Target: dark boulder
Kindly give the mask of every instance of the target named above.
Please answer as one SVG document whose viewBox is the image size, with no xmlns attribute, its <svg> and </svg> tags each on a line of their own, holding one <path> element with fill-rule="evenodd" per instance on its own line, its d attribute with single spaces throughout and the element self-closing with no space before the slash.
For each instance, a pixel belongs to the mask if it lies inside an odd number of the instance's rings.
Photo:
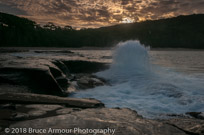
<svg viewBox="0 0 204 135">
<path fill-rule="evenodd" d="M 204 121 L 204 112 L 187 112 L 186 114 L 198 119 L 203 119 Z"/>
<path fill-rule="evenodd" d="M 104 82 L 98 78 L 91 76 L 85 75 L 87 76 L 82 76 L 81 78 L 77 79 L 77 84 L 80 90 L 81 89 L 86 89 L 93 88 L 98 86 L 102 86 L 106 83 Z"/>
</svg>

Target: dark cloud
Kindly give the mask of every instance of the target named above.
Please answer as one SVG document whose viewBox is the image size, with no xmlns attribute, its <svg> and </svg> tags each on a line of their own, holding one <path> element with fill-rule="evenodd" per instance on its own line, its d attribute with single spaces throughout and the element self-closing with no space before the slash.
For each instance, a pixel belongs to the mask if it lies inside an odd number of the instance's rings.
<svg viewBox="0 0 204 135">
<path fill-rule="evenodd" d="M 122 2 L 121 3 L 122 5 L 126 5 L 133 2 L 133 0 L 121 0 Z"/>
<path fill-rule="evenodd" d="M 18 15 L 27 15 L 26 11 L 19 9 L 14 5 L 10 5 L 2 4 L 0 2 L 0 12 L 11 13 L 9 14 Z"/>
<path fill-rule="evenodd" d="M 149 19 L 155 19 L 171 17 L 185 14 L 184 15 L 196 13 L 204 13 L 204 0 L 142 0 L 8 0 L 0 0 L 0 11 L 17 15 L 29 18 L 39 23 L 43 24 L 47 22 L 53 22 L 58 25 L 71 25 L 75 27 L 98 27 L 112 25 L 127 21 L 127 22 L 138 21 L 143 21 Z"/>
</svg>

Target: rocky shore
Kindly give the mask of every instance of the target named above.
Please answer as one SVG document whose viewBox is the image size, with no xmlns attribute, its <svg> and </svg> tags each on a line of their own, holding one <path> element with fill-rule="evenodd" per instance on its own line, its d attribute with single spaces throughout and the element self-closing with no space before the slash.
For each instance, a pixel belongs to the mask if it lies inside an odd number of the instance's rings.
<svg viewBox="0 0 204 135">
<path fill-rule="evenodd" d="M 165 119 L 150 119 L 144 118 L 135 111 L 127 108 L 106 108 L 104 104 L 96 99 L 82 99 L 70 98 L 69 95 L 73 92 L 103 85 L 109 85 L 107 81 L 92 74 L 93 73 L 108 68 L 108 64 L 91 61 L 55 59 L 35 58 L 27 57 L 27 58 L 16 56 L 7 55 L 12 52 L 16 52 L 16 49 L 9 52 L 4 49 L 0 56 L 0 134 L 64 134 L 100 134 L 131 135 L 204 135 L 204 126 L 203 113 L 199 112 L 189 112 L 185 115 L 172 115 L 171 118 Z M 69 51 L 62 52 L 73 56 L 73 53 Z M 46 52 L 39 51 L 36 53 L 44 53 Z"/>
<path fill-rule="evenodd" d="M 193 118 L 187 117 L 177 117 L 169 119 L 163 120 L 152 120 L 144 118 L 135 111 L 127 108 L 105 108 L 103 103 L 94 99 L 81 99 L 65 98 L 56 96 L 52 96 L 39 94 L 1 93 L 0 96 L 1 107 L 0 116 L 0 120 L 1 134 L 5 134 L 5 129 L 9 128 L 11 132 L 24 134 L 20 131 L 11 131 L 17 129 L 27 129 L 25 130 L 27 133 L 29 128 L 36 129 L 46 129 L 47 132 L 49 128 L 54 129 L 70 129 L 74 130 L 68 134 L 83 134 L 83 132 L 74 131 L 75 128 L 86 129 L 108 129 L 106 128 L 114 129 L 114 134 L 119 135 L 165 135 L 202 135 L 204 130 L 204 121 L 200 119 Z M 36 131 L 35 134 L 42 134 Z M 64 134 L 59 132 L 61 131 L 58 131 L 57 134 Z M 51 133 L 46 133 L 47 134 L 53 134 Z"/>
</svg>

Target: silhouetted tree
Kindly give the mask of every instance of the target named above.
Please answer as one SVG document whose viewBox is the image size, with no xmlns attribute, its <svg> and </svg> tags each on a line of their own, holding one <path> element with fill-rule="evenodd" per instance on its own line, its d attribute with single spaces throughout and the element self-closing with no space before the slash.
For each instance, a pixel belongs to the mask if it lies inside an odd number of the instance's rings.
<svg viewBox="0 0 204 135">
<path fill-rule="evenodd" d="M 89 28 L 85 28 L 78 30 L 73 29 L 71 26 L 66 26 L 62 28 L 58 26 L 51 22 L 48 23 L 42 27 L 38 24 L 33 21 L 23 18 L 3 13 L 0 13 L 0 46 L 23 46 L 27 47 L 31 46 L 54 47 L 80 47 L 84 46 L 105 47 L 112 46 L 121 41 L 133 39 L 140 40 L 144 44 L 153 47 L 158 47 L 163 48 L 167 47 L 176 48 L 204 48 L 204 15 L 200 14 L 197 15 L 181 16 L 168 19 L 164 19 L 152 21 L 148 21 L 136 23 L 128 24 L 123 24 L 112 26 L 93 29 Z"/>
</svg>

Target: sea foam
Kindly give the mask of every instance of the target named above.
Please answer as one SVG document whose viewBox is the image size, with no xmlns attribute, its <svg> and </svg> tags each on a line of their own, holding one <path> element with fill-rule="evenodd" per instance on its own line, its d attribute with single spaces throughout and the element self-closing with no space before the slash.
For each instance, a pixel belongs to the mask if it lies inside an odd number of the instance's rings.
<svg viewBox="0 0 204 135">
<path fill-rule="evenodd" d="M 177 72 L 158 66 L 153 65 L 149 61 L 148 49 L 146 49 L 144 45 L 141 45 L 139 41 L 128 41 L 119 43 L 113 53 L 113 62 L 108 70 L 97 73 L 95 74 L 106 79 L 110 82 L 111 86 L 103 86 L 92 89 L 74 94 L 74 97 L 78 97 L 95 98 L 100 100 L 105 103 L 106 107 L 127 107 L 136 110 L 140 114 L 146 117 L 153 118 L 164 116 L 167 114 L 178 113 L 184 113 L 190 111 L 204 111 L 204 87 L 203 83 L 199 79 L 183 75 Z"/>
</svg>

